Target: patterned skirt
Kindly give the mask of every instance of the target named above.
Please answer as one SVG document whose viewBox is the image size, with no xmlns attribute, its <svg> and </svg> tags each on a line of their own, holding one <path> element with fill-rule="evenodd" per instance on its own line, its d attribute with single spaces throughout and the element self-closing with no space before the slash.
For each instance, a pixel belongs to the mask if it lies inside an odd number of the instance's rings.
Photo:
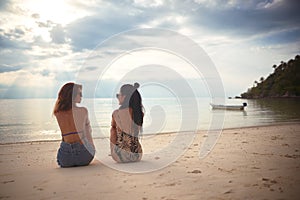
<svg viewBox="0 0 300 200">
<path fill-rule="evenodd" d="M 136 162 L 141 160 L 142 156 L 142 148 L 140 143 L 139 142 L 138 137 L 133 136 L 128 134 L 124 132 L 118 132 L 117 135 L 117 141 L 116 145 L 112 148 L 112 156 L 116 162 Z"/>
</svg>

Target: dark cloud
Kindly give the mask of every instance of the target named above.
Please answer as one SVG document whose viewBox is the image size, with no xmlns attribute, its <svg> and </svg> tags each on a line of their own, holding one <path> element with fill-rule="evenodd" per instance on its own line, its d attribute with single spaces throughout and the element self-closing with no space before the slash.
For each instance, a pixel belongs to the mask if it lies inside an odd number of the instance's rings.
<svg viewBox="0 0 300 200">
<path fill-rule="evenodd" d="M 124 19 L 125 17 L 115 15 L 105 19 L 97 16 L 91 17 L 87 17 L 76 22 L 70 25 L 67 30 L 67 34 L 70 39 L 71 37 L 72 45 L 75 51 L 80 51 L 84 49 L 93 49 L 104 40 L 120 32 L 133 28 L 135 23 L 131 22 L 135 19 L 128 16 L 127 23 L 125 23 Z"/>
<path fill-rule="evenodd" d="M 3 10 L 5 10 L 8 6 L 10 4 L 10 0 L 1 0 L 0 3 L 0 11 Z"/>
<path fill-rule="evenodd" d="M 0 30 L 0 47 L 3 49 L 30 49 L 31 47 L 25 42 L 21 41 L 17 41 L 16 38 L 20 38 L 24 36 L 26 34 L 23 28 L 19 27 L 14 28 L 16 29 L 12 29 L 6 32 L 2 30 L 1 32 Z"/>
<path fill-rule="evenodd" d="M 21 69 L 28 68 L 30 65 L 28 56 L 24 54 L 25 53 L 21 50 L 12 50 L 14 51 L 1 52 L 0 57 L 1 63 L 0 67 L 2 72 L 9 71 L 16 71 Z M 9 68 L 12 66 L 14 68 Z"/>
<path fill-rule="evenodd" d="M 241 2 L 233 7 L 228 7 L 220 9 L 216 7 L 208 8 L 202 5 L 198 5 L 198 8 L 189 14 L 191 24 L 195 24 L 201 27 L 204 27 L 219 34 L 226 34 L 239 37 L 246 37 L 277 31 L 293 29 L 296 27 L 300 27 L 300 12 L 297 11 L 300 6 L 300 1 L 296 0 L 292 0 L 290 1 L 283 1 L 268 7 L 267 4 L 273 1 L 255 1 L 250 5 L 245 6 L 245 3 Z"/>
<path fill-rule="evenodd" d="M 0 73 L 8 72 L 17 71 L 21 69 L 21 67 L 17 66 L 9 66 L 1 64 L 0 65 Z"/>
<path fill-rule="evenodd" d="M 117 0 L 110 1 L 108 6 L 103 8 L 97 7 L 98 14 L 93 16 L 86 17 L 74 22 L 66 27 L 66 37 L 70 38 L 74 51 L 81 51 L 84 49 L 92 49 L 102 42 L 115 34 L 147 24 L 154 20 L 158 22 L 156 26 L 173 30 L 179 30 L 180 28 L 199 27 L 215 34 L 224 35 L 240 38 L 273 33 L 285 31 L 289 32 L 296 27 L 300 27 L 300 12 L 297 11 L 300 6 L 300 1 L 296 0 L 284 1 L 276 3 L 272 0 L 239 1 L 232 6 L 228 0 L 219 0 L 211 1 L 213 6 L 207 6 L 207 2 L 201 4 L 191 0 L 183 1 L 165 1 L 163 6 L 155 7 L 146 7 L 135 4 L 131 1 L 122 1 Z M 182 16 L 186 18 L 186 23 L 181 25 L 172 19 L 168 20 L 166 19 L 171 16 Z M 276 42 L 276 33 L 273 38 Z M 277 41 L 283 41 L 279 37 Z M 292 41 L 294 37 L 289 38 Z"/>
<path fill-rule="evenodd" d="M 81 19 L 76 21 L 69 25 L 66 29 L 67 36 L 71 39 L 73 47 L 75 51 L 80 51 L 84 49 L 92 49 L 105 40 L 114 35 L 124 31 L 137 28 L 141 25 L 146 24 L 152 20 L 159 19 L 170 14 L 170 10 L 166 7 L 154 8 L 137 8 L 128 3 L 129 1 L 120 1 L 116 0 L 114 1 L 110 1 L 110 5 L 106 7 L 102 8 L 97 8 L 98 15 L 90 16 Z M 170 23 L 165 25 L 170 27 L 174 26 Z M 122 8 L 119 3 L 123 4 Z"/>
<path fill-rule="evenodd" d="M 14 40 L 10 39 L 7 38 L 7 37 L 0 34 L 0 54 L 1 66 L 0 64 L 1 70 L 0 68 L 1 73 L 3 72 L 10 71 L 14 71 L 18 70 L 22 67 L 22 68 L 25 66 L 24 63 L 27 63 L 29 59 L 24 50 L 29 49 L 28 44 L 22 42 L 18 42 Z M 19 66 L 21 66 L 20 67 L 16 67 Z"/>
<path fill-rule="evenodd" d="M 2 35 L 0 35 L 0 45 L 1 49 L 12 48 L 16 48 L 17 46 L 17 44 L 13 41 L 12 41 L 6 37 Z"/>
<path fill-rule="evenodd" d="M 15 33 L 19 35 L 24 35 L 25 33 L 25 32 L 21 27 L 17 27 L 16 29 L 15 27 Z"/>
</svg>

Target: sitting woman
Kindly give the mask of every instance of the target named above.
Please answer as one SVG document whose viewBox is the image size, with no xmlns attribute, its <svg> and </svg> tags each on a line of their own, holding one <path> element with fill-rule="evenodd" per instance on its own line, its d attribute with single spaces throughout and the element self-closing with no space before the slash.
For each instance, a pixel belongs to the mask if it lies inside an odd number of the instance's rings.
<svg viewBox="0 0 300 200">
<path fill-rule="evenodd" d="M 56 102 L 53 113 L 56 118 L 60 128 L 62 136 L 62 141 L 59 149 L 57 155 L 57 161 L 59 166 L 63 167 L 84 166 L 89 164 L 94 158 L 95 150 L 91 133 L 92 132 L 88 115 L 88 110 L 84 107 L 80 107 L 76 106 L 76 103 L 80 103 L 82 96 L 82 86 L 77 84 L 72 83 L 68 83 L 63 86 L 59 92 L 57 101 Z"/>
<path fill-rule="evenodd" d="M 140 161 L 142 157 L 142 148 L 138 138 L 141 131 L 142 126 L 143 122 L 142 101 L 141 96 L 137 89 L 139 86 L 138 82 L 133 85 L 126 84 L 121 87 L 120 92 L 117 96 L 120 105 L 119 109 L 115 110 L 112 115 L 110 142 L 112 158 L 117 162 L 133 162 Z"/>
</svg>

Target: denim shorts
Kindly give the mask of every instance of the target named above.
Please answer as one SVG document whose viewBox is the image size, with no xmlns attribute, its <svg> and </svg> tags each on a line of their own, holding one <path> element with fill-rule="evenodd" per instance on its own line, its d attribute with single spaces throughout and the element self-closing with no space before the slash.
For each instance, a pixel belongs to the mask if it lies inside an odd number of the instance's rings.
<svg viewBox="0 0 300 200">
<path fill-rule="evenodd" d="M 59 166 L 62 167 L 67 167 L 84 166 L 89 164 L 93 159 L 95 154 L 95 150 L 92 145 L 87 142 L 86 141 L 84 146 L 84 144 L 76 143 L 71 144 L 62 141 L 58 150 L 57 155 L 57 161 Z"/>
</svg>

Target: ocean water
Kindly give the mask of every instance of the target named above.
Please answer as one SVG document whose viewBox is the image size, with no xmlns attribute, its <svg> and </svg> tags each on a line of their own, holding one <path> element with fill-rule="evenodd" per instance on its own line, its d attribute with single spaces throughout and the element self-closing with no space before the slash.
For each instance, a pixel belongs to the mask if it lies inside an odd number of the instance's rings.
<svg viewBox="0 0 300 200">
<path fill-rule="evenodd" d="M 230 99 L 226 100 L 226 104 L 239 105 L 246 101 L 248 105 L 244 111 L 234 111 L 212 110 L 209 104 L 212 100 L 209 98 L 185 99 L 167 98 L 144 98 L 143 102 L 145 113 L 143 130 L 143 134 L 157 134 L 167 132 L 192 131 L 197 129 L 206 130 L 213 128 L 232 128 L 265 125 L 283 122 L 300 122 L 300 99 L 270 99 L 256 100 Z M 54 140 L 61 140 L 60 131 L 55 118 L 52 114 L 52 110 L 56 99 L 1 99 L 0 109 L 1 107 L 0 118 L 0 143 L 10 143 L 31 141 Z M 93 137 L 108 137 L 109 133 L 112 111 L 118 108 L 117 99 L 103 99 L 83 99 L 81 105 L 88 108 L 93 131 Z"/>
</svg>

